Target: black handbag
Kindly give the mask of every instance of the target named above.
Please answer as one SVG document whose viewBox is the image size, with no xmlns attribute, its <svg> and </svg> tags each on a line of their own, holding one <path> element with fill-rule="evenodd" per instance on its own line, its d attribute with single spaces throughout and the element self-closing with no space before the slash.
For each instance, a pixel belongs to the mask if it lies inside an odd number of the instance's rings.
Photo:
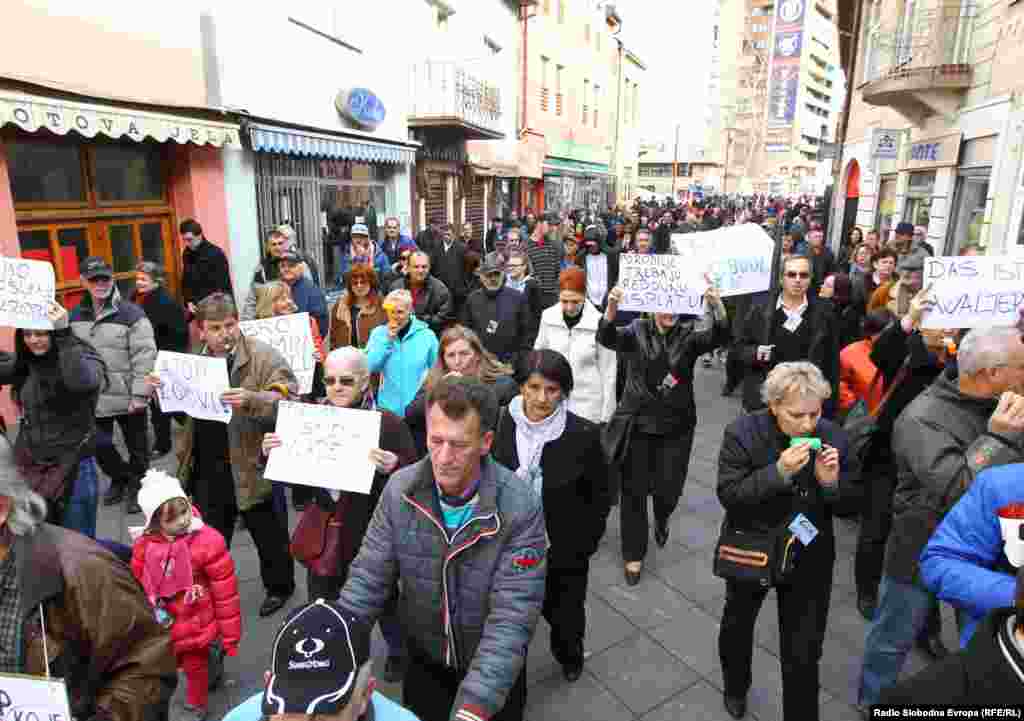
<svg viewBox="0 0 1024 721">
<path fill-rule="evenodd" d="M 789 582 L 798 567 L 804 546 L 797 536 L 789 527 L 798 514 L 794 512 L 776 531 L 768 532 L 735 529 L 724 523 L 721 535 L 716 546 L 712 572 L 718 577 L 743 584 L 750 584 L 766 589 Z"/>
<path fill-rule="evenodd" d="M 847 417 L 844 422 L 844 429 L 847 435 L 848 443 L 848 456 L 855 461 L 857 468 L 864 468 L 868 464 L 875 436 L 878 430 L 878 418 L 887 405 L 896 388 L 906 379 L 910 372 L 909 365 L 905 362 L 901 367 L 874 411 Z M 876 375 L 868 392 L 869 397 L 877 380 L 882 376 L 880 370 Z"/>
</svg>

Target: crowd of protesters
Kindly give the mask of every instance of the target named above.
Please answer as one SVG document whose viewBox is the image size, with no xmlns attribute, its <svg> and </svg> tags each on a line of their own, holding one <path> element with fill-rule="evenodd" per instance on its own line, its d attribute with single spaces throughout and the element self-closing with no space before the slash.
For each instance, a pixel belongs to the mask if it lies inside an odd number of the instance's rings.
<svg viewBox="0 0 1024 721">
<path fill-rule="evenodd" d="M 52 330 L 16 330 L 13 352 L 0 354 L 0 383 L 11 386 L 21 419 L 16 440 L 0 446 L 0 627 L 23 646 L 0 645 L 0 672 L 39 673 L 37 639 L 45 636 L 65 661 L 75 717 L 108 721 L 163 719 L 179 668 L 185 675 L 187 718 L 203 721 L 227 656 L 235 656 L 244 630 L 231 547 L 240 522 L 253 537 L 265 593 L 258 615 L 269 618 L 287 605 L 295 590 L 295 561 L 306 567 L 309 604 L 290 613 L 279 633 L 322 643 L 337 675 L 304 675 L 305 640 L 272 653 L 267 689 L 231 713 L 236 718 L 377 712 L 386 719 L 519 721 L 526 705 L 526 652 L 541 614 L 551 625 L 551 649 L 568 683 L 580 679 L 587 655 L 586 596 L 590 562 L 618 505 L 623 581 L 640 585 L 650 537 L 665 547 L 685 484 L 701 410 L 693 398 L 697 364 L 725 363 L 724 396 L 742 388 L 742 414 L 723 431 L 716 490 L 725 514 L 712 563 L 726 590 L 718 641 L 725 711 L 734 719 L 746 716 L 756 618 L 770 588 L 778 595 L 783 718 L 819 719 L 819 671 L 836 553 L 833 515 L 860 520 L 855 563 L 857 607 L 867 624 L 856 704 L 864 713 L 880 702 L 1020 703 L 1024 692 L 1024 573 L 1024 483 L 1024 342 L 1021 327 L 923 328 L 936 300 L 922 281 L 923 261 L 934 253 L 923 228 L 900 222 L 889 238 L 855 226 L 831 249 L 821 203 L 756 196 L 632 204 L 600 212 L 534 213 L 492 219 L 488 229 L 431 223 L 412 241 L 395 218 L 352 218 L 323 278 L 290 226 L 275 227 L 263 241 L 264 254 L 237 306 L 226 258 L 194 219 L 183 221 L 182 305 L 169 293 L 161 265 L 140 261 L 132 300 L 122 298 L 109 262 L 93 256 L 80 263 L 85 296 L 70 312 L 55 302 L 48 313 Z M 701 316 L 624 310 L 620 271 L 624 254 L 674 254 L 673 235 L 758 224 L 775 247 L 769 289 L 723 299 L 709 276 Z M 282 399 L 381 414 L 369 494 L 289 486 L 265 478 L 266 457 L 283 442 L 275 427 Z M 231 386 L 220 398 L 233 411 L 227 424 L 163 412 L 156 399 L 164 381 L 153 366 L 158 350 L 225 358 Z M 273 346 L 241 332 L 240 321 L 308 312 L 316 371 L 311 392 L 301 394 L 294 370 Z M 369 629 L 378 622 L 388 646 L 384 679 L 403 682 L 402 708 L 376 695 L 367 665 Z M 131 548 L 95 536 L 99 499 L 141 519 Z M 952 654 L 941 641 L 941 602 L 954 607 L 964 650 Z M 917 677 L 899 682 L 902 665 L 915 645 L 937 661 Z M 168 475 L 148 466 L 174 448 L 178 463 Z M 92 668 L 103 681 L 75 686 L 75 674 Z M 348 643 L 311 636 L 313 627 L 341 632 Z M 123 459 L 113 439 L 116 423 L 130 458 Z M 290 535 L 288 492 L 299 520 Z M 329 304 L 324 283 L 342 290 Z"/>
</svg>

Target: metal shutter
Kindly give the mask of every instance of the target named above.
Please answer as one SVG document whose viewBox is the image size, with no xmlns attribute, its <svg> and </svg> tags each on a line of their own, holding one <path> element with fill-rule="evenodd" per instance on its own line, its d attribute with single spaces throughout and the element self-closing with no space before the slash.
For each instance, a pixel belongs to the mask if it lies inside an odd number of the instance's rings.
<svg viewBox="0 0 1024 721">
<path fill-rule="evenodd" d="M 428 178 L 428 192 L 425 201 L 427 222 L 436 221 L 440 223 L 446 223 L 448 218 L 447 201 L 446 176 L 439 173 L 429 173 Z"/>
<path fill-rule="evenodd" d="M 483 237 L 487 229 L 484 225 L 484 200 L 485 196 L 483 179 L 478 179 L 473 184 L 466 198 L 466 215 L 465 222 L 469 222 L 473 224 L 473 241 L 482 247 Z"/>
</svg>

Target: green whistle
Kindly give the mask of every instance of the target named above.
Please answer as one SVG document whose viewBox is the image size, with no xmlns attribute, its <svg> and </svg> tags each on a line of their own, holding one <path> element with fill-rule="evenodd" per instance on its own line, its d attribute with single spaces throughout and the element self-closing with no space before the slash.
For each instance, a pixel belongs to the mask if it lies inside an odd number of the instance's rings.
<svg viewBox="0 0 1024 721">
<path fill-rule="evenodd" d="M 822 447 L 822 442 L 820 438 L 806 437 L 798 437 L 796 438 L 792 438 L 790 442 L 790 447 L 796 446 L 802 444 L 806 444 L 816 451 L 820 451 Z"/>
</svg>

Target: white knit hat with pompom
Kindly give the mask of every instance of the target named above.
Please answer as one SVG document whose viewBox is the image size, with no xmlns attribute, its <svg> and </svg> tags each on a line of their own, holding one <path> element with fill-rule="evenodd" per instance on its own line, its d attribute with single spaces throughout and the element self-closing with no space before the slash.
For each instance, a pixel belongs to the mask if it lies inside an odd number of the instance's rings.
<svg viewBox="0 0 1024 721">
<path fill-rule="evenodd" d="M 187 500 L 187 496 L 183 490 L 178 479 L 160 470 L 150 469 L 141 480 L 141 488 L 138 494 L 138 503 L 146 519 L 146 527 L 150 527 L 154 515 L 161 505 L 168 501 L 178 498 L 183 498 Z"/>
</svg>

